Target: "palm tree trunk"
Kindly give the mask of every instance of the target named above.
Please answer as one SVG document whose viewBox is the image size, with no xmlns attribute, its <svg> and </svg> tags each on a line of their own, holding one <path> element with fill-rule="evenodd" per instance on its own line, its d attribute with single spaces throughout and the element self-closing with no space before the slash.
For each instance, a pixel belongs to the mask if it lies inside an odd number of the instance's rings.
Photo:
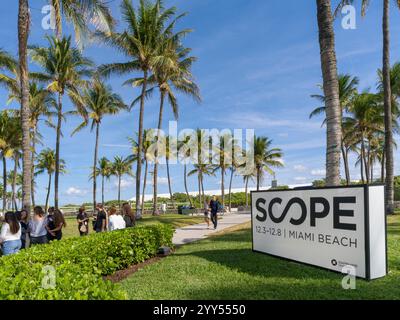
<svg viewBox="0 0 400 320">
<path fill-rule="evenodd" d="M 342 153 L 344 168 L 345 172 L 346 182 L 347 186 L 350 185 L 350 178 L 348 162 L 347 153 L 346 149 L 342 141 L 341 148 Z"/>
<path fill-rule="evenodd" d="M 17 210 L 16 199 L 16 183 L 18 171 L 19 156 L 16 153 L 14 160 L 14 166 L 12 184 L 12 197 L 11 195 L 12 203 L 12 209 L 13 211 Z"/>
<path fill-rule="evenodd" d="M 175 205 L 174 201 L 173 196 L 171 185 L 170 173 L 169 168 L 169 161 L 168 157 L 166 157 L 166 161 L 167 175 L 169 191 L 170 195 L 170 199 L 172 203 L 173 207 L 173 209 L 175 209 Z"/>
<path fill-rule="evenodd" d="M 93 212 L 95 212 L 96 208 L 96 201 L 97 183 L 97 177 L 96 168 L 98 153 L 99 134 L 99 130 L 100 124 L 98 121 L 96 124 L 96 129 L 95 148 L 94 152 L 93 169 Z"/>
<path fill-rule="evenodd" d="M 45 206 L 45 212 L 47 212 L 48 207 L 49 199 L 51 188 L 51 186 L 52 174 L 49 174 L 49 178 L 47 192 Z"/>
<path fill-rule="evenodd" d="M 362 158 L 361 160 L 364 164 L 365 175 L 367 184 L 369 184 L 369 170 L 366 158 L 365 146 L 364 137 L 362 137 L 361 144 L 361 152 Z"/>
<path fill-rule="evenodd" d="M 120 198 L 121 191 L 120 193 L 121 187 L 121 175 L 118 175 L 118 207 L 121 208 L 120 203 L 120 199 L 121 197 Z"/>
<path fill-rule="evenodd" d="M 381 183 L 385 183 L 385 150 L 382 155 L 381 168 Z"/>
<path fill-rule="evenodd" d="M 234 171 L 233 167 L 231 170 L 230 180 L 229 187 L 229 212 L 231 212 L 231 201 L 232 195 L 231 191 L 232 187 L 232 183 Z"/>
<path fill-rule="evenodd" d="M 7 204 L 7 163 L 5 155 L 3 154 L 2 158 L 3 162 L 3 194 L 2 196 L 3 200 L 3 214 L 5 213 Z"/>
<path fill-rule="evenodd" d="M 337 70 L 337 65 L 335 49 L 335 37 L 333 27 L 333 19 L 331 11 L 331 0 L 317 0 L 317 8 L 319 35 L 321 63 L 323 82 L 324 94 L 326 98 L 327 140 L 326 163 L 326 182 L 328 186 L 340 186 L 340 148 L 342 139 L 341 118 L 341 111 L 339 97 L 339 90 Z"/>
<path fill-rule="evenodd" d="M 137 160 L 136 181 L 136 212 L 139 212 L 140 208 L 140 194 L 141 174 L 142 158 L 141 158 L 143 147 L 143 134 L 144 108 L 145 100 L 147 85 L 147 79 L 148 75 L 147 70 L 144 70 L 143 78 L 143 82 L 140 103 L 139 123 L 138 142 L 138 156 Z"/>
<path fill-rule="evenodd" d="M 261 170 L 260 168 L 257 168 L 257 191 L 258 191 L 260 190 Z"/>
<path fill-rule="evenodd" d="M 156 215 L 159 213 L 157 201 L 157 197 L 158 177 L 158 145 L 155 151 L 155 155 L 154 172 L 153 175 L 153 214 Z M 162 126 L 163 112 L 165 96 L 165 91 L 161 90 L 160 91 L 160 106 L 159 113 L 157 137 L 157 141 L 159 141 Z"/>
<path fill-rule="evenodd" d="M 20 77 L 21 99 L 21 113 L 22 135 L 23 170 L 22 200 L 23 204 L 23 208 L 30 212 L 31 200 L 31 179 L 32 181 L 31 172 L 31 154 L 30 131 L 30 125 L 29 121 L 30 117 L 29 96 L 29 83 L 28 74 L 27 51 L 27 46 L 29 33 L 30 21 L 29 5 L 28 0 L 19 0 L 18 27 L 19 57 Z"/>
<path fill-rule="evenodd" d="M 54 183 L 55 181 L 54 192 L 54 205 L 57 210 L 58 208 L 58 197 L 59 185 L 60 163 L 60 139 L 61 135 L 62 115 L 62 94 L 58 92 L 58 117 L 57 121 L 56 138 L 56 157 L 55 176 Z"/>
<path fill-rule="evenodd" d="M 55 21 L 56 29 L 55 34 L 56 32 L 56 36 L 59 40 L 62 36 L 62 26 L 61 11 L 61 7 L 60 0 L 52 0 L 51 3 L 53 7 L 55 14 Z"/>
<path fill-rule="evenodd" d="M 201 179 L 201 188 L 203 200 L 203 209 L 206 210 L 207 208 L 207 202 L 205 193 L 204 188 L 203 178 L 203 174 L 202 173 L 200 177 Z"/>
<path fill-rule="evenodd" d="M 104 207 L 104 175 L 102 175 L 102 204 Z"/>
<path fill-rule="evenodd" d="M 383 21 L 382 25 L 383 27 L 383 66 L 382 70 L 383 76 L 384 98 L 385 128 L 385 141 L 386 163 L 386 208 L 387 214 L 394 214 L 394 169 L 393 146 L 392 112 L 391 99 L 390 63 L 390 44 L 389 21 L 389 0 L 383 0 Z"/>
<path fill-rule="evenodd" d="M 145 193 L 147 181 L 148 165 L 148 161 L 149 160 L 145 159 L 145 168 L 144 177 L 143 188 L 142 195 L 141 208 L 142 214 L 144 214 L 145 204 Z M 139 156 L 138 158 L 140 158 Z"/>
<path fill-rule="evenodd" d="M 197 179 L 198 177 L 197 181 L 198 179 L 198 186 L 199 194 L 198 192 L 199 207 L 203 206 L 202 205 L 202 198 L 201 185 L 201 181 L 200 172 L 198 172 Z"/>
<path fill-rule="evenodd" d="M 361 179 L 363 184 L 365 183 L 364 172 L 364 162 L 362 158 L 362 152 L 360 152 L 360 167 Z"/>
<path fill-rule="evenodd" d="M 187 184 L 187 166 L 185 162 L 184 167 L 184 185 L 188 201 L 190 202 L 190 206 L 193 207 L 192 199 L 191 198 L 188 191 Z"/>
<path fill-rule="evenodd" d="M 37 130 L 37 126 L 36 123 L 33 127 L 32 136 L 32 146 L 31 165 L 31 195 L 32 207 L 35 207 L 35 189 L 34 174 L 35 166 L 34 168 L 34 163 L 36 151 L 36 140 Z"/>
<path fill-rule="evenodd" d="M 224 208 L 225 194 L 224 179 L 225 173 L 225 169 L 222 165 L 221 170 L 221 203 Z"/>
<path fill-rule="evenodd" d="M 245 199 L 246 203 L 246 207 L 248 207 L 248 187 L 249 177 L 246 177 L 245 188 L 245 193 L 246 201 Z"/>
</svg>

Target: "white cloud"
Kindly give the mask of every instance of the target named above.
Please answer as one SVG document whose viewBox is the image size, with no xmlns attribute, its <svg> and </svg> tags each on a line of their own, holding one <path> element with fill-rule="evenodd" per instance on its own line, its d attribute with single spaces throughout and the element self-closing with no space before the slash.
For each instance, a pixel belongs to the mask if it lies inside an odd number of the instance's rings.
<svg viewBox="0 0 400 320">
<path fill-rule="evenodd" d="M 158 177 L 158 185 L 167 185 L 168 183 L 168 178 L 166 177 Z M 153 177 L 151 177 L 151 179 L 150 184 L 153 185 Z M 172 184 L 172 180 L 171 178 L 171 182 Z"/>
<path fill-rule="evenodd" d="M 130 187 L 134 185 L 134 179 L 121 179 L 121 189 L 124 189 Z M 118 186 L 118 180 L 116 180 L 114 184 L 117 188 Z"/>
<path fill-rule="evenodd" d="M 319 139 L 312 139 L 304 141 L 287 144 L 280 145 L 280 147 L 283 151 L 292 150 L 304 150 L 322 148 L 326 146 L 325 140 Z"/>
<path fill-rule="evenodd" d="M 316 176 L 325 176 L 326 174 L 326 170 L 324 169 L 315 169 L 311 171 L 311 175 Z"/>
<path fill-rule="evenodd" d="M 82 196 L 87 194 L 89 192 L 86 190 L 74 187 L 69 187 L 66 192 L 67 195 L 76 196 Z"/>
<path fill-rule="evenodd" d="M 296 177 L 293 179 L 297 182 L 304 182 L 308 179 L 305 177 Z"/>
<path fill-rule="evenodd" d="M 305 166 L 301 165 L 294 165 L 294 167 L 293 167 L 296 172 L 305 172 L 307 168 Z"/>
</svg>

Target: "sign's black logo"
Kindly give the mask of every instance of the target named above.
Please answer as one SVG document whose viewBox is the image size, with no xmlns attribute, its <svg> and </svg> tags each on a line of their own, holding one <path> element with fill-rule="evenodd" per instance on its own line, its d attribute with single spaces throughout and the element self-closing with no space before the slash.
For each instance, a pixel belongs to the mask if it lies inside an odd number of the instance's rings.
<svg viewBox="0 0 400 320">
<path fill-rule="evenodd" d="M 331 263 L 333 266 L 337 266 L 338 264 L 337 260 L 336 259 L 332 259 L 331 262 Z"/>
<path fill-rule="evenodd" d="M 284 208 L 282 213 L 280 216 L 273 210 L 277 205 L 281 205 L 283 201 L 281 198 L 277 197 L 271 200 L 267 207 L 266 203 L 267 203 L 266 199 L 262 198 L 257 199 L 256 204 L 256 209 L 262 215 L 257 215 L 256 219 L 261 222 L 265 222 L 268 215 L 272 222 L 278 224 L 284 221 L 292 206 L 297 205 L 301 210 L 301 215 L 297 218 L 292 217 L 289 221 L 292 225 L 298 226 L 304 223 L 307 217 L 307 207 L 305 202 L 302 198 L 295 197 L 289 200 Z M 345 210 L 340 208 L 341 204 L 356 204 L 356 197 L 333 197 L 333 228 L 336 229 L 356 231 L 356 224 L 344 223 L 341 222 L 341 217 L 354 217 L 354 210 Z M 317 220 L 325 218 L 329 215 L 331 209 L 331 205 L 329 201 L 322 197 L 311 197 L 309 206 L 310 210 L 310 226 L 315 228 Z M 322 206 L 322 210 L 317 210 L 317 205 Z"/>
</svg>

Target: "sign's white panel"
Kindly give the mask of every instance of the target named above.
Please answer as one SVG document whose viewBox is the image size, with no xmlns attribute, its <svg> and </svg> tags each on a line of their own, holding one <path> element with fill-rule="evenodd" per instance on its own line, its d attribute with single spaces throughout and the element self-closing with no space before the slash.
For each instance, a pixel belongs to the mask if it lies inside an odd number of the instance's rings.
<svg viewBox="0 0 400 320">
<path fill-rule="evenodd" d="M 371 188 L 365 186 L 343 188 L 330 188 L 252 192 L 252 218 L 253 250 L 321 267 L 340 272 L 349 266 L 354 267 L 357 277 L 370 278 L 380 277 L 386 274 L 386 257 L 382 262 L 382 257 L 386 256 L 385 222 L 383 186 L 379 186 Z M 372 226 L 368 223 L 371 219 L 376 225 Z M 374 241 L 374 245 L 370 245 L 370 239 Z"/>
</svg>

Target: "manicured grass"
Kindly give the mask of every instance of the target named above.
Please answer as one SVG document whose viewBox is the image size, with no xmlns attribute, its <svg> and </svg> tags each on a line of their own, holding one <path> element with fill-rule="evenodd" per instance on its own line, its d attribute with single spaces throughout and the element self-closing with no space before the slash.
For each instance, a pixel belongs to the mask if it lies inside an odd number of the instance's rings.
<svg viewBox="0 0 400 320">
<path fill-rule="evenodd" d="M 159 299 L 163 300 L 176 299 L 234 299 L 386 299 L 400 299 L 400 216 L 388 217 L 389 276 L 369 282 L 357 278 L 357 290 L 343 290 L 341 284 L 343 276 L 336 273 L 272 257 L 251 251 L 251 242 L 250 225 L 241 226 L 238 230 L 180 247 L 174 254 L 137 272 L 121 283 L 131 299 Z"/>
<path fill-rule="evenodd" d="M 159 223 L 163 223 L 170 224 L 176 228 L 182 227 L 188 225 L 200 223 L 204 221 L 204 218 L 201 216 L 190 216 L 174 214 L 164 214 L 166 215 L 157 216 L 147 215 L 143 216 L 143 219 L 139 220 L 137 224 L 143 224 L 145 225 Z M 67 226 L 63 230 L 63 238 L 69 238 L 79 236 L 78 225 L 75 217 L 68 217 L 66 220 Z M 93 232 L 91 221 L 89 227 L 89 232 Z"/>
</svg>

